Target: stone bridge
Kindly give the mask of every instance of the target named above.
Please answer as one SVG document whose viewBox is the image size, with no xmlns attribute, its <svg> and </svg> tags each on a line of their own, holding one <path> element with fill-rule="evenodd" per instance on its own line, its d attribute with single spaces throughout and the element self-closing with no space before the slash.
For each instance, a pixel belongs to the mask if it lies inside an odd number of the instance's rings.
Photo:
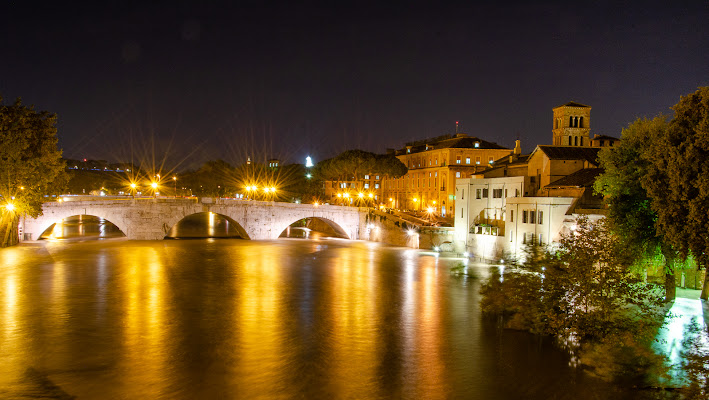
<svg viewBox="0 0 709 400">
<path fill-rule="evenodd" d="M 43 215 L 35 219 L 27 217 L 20 223 L 25 239 L 36 240 L 50 227 L 64 218 L 79 215 L 90 215 L 106 219 L 117 226 L 129 239 L 140 240 L 156 240 L 163 239 L 172 227 L 185 217 L 199 212 L 211 212 L 228 217 L 240 225 L 240 231 L 250 239 L 259 240 L 276 239 L 292 223 L 305 218 L 318 218 L 339 231 L 344 233 L 351 239 L 360 239 L 360 233 L 365 231 L 366 208 L 305 204 L 205 198 L 172 199 L 168 198 L 145 198 L 97 199 L 85 200 L 80 198 L 74 201 L 52 202 L 43 204 Z"/>
</svg>

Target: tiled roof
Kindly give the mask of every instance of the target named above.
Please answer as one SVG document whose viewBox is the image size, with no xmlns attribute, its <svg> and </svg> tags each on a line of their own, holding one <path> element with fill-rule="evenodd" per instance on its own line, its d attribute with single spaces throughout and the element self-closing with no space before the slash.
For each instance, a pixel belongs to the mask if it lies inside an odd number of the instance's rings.
<svg viewBox="0 0 709 400">
<path fill-rule="evenodd" d="M 461 137 L 451 136 L 446 136 L 434 138 L 427 140 L 422 140 L 411 143 L 407 143 L 407 146 L 411 146 L 411 153 L 416 153 L 424 151 L 431 148 L 435 149 L 454 148 L 467 148 L 490 149 L 510 149 L 493 142 L 488 141 L 475 137 L 466 135 Z M 407 154 L 406 148 L 396 150 L 396 155 Z M 475 142 L 479 143 L 478 147 L 475 147 Z"/>
<path fill-rule="evenodd" d="M 586 169 L 582 169 L 546 185 L 546 188 L 561 187 L 588 187 L 592 186 L 598 176 L 603 173 L 603 169 L 599 168 L 588 168 Z"/>
<path fill-rule="evenodd" d="M 499 159 L 494 161 L 493 166 L 497 167 L 509 165 L 526 164 L 530 156 L 529 153 L 525 155 L 521 154 L 519 155 L 512 155 L 513 159 L 510 163 L 510 155 L 504 156 Z"/>
<path fill-rule="evenodd" d="M 546 154 L 549 159 L 554 160 L 584 160 L 595 165 L 598 165 L 597 156 L 598 158 L 598 152 L 602 149 L 597 147 L 585 147 L 563 146 L 540 145 L 536 147 L 545 154 Z"/>
<path fill-rule="evenodd" d="M 572 101 L 557 107 L 555 108 L 564 107 L 575 107 L 586 108 L 590 108 L 590 106 L 589 106 Z"/>
<path fill-rule="evenodd" d="M 605 140 L 621 140 L 619 139 L 611 136 L 605 135 L 595 135 L 593 139 L 594 140 L 604 139 Z"/>
</svg>

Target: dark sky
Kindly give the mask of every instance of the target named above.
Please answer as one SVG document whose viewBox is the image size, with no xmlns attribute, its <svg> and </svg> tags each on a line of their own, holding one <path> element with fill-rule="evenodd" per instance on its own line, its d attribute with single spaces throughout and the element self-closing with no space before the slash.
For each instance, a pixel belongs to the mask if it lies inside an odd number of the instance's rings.
<svg viewBox="0 0 709 400">
<path fill-rule="evenodd" d="M 387 147 L 403 147 L 403 142 L 455 132 L 455 121 L 460 121 L 462 131 L 510 147 L 519 136 L 526 151 L 551 142 L 552 108 L 572 100 L 592 106 L 591 133 L 617 136 L 633 119 L 665 112 L 683 96 L 709 83 L 709 2 L 542 2 L 532 5 L 522 2 L 473 2 L 444 6 L 434 2 L 365 2 L 289 3 L 200 1 L 145 4 L 129 2 L 45 2 L 0 0 L 0 92 L 6 104 L 18 97 L 40 109 L 58 113 L 60 145 L 66 157 L 105 159 L 113 162 L 150 157 L 189 167 L 214 158 L 240 164 L 248 153 L 257 158 L 273 156 L 300 163 L 309 153 L 317 161 L 353 147 L 383 153 Z"/>
</svg>

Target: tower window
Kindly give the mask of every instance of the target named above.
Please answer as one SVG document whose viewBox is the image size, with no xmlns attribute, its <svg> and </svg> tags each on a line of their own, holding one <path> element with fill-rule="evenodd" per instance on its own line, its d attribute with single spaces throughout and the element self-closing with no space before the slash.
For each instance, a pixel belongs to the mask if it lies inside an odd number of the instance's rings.
<svg viewBox="0 0 709 400">
<path fill-rule="evenodd" d="M 583 128 L 583 116 L 579 118 L 579 127 L 582 128 Z"/>
<path fill-rule="evenodd" d="M 572 144 L 572 138 L 570 135 L 568 138 L 568 145 L 571 146 Z"/>
<path fill-rule="evenodd" d="M 569 117 L 569 127 L 573 127 L 573 117 Z"/>
<path fill-rule="evenodd" d="M 574 138 L 574 146 L 578 146 L 578 138 L 576 135 Z"/>
</svg>

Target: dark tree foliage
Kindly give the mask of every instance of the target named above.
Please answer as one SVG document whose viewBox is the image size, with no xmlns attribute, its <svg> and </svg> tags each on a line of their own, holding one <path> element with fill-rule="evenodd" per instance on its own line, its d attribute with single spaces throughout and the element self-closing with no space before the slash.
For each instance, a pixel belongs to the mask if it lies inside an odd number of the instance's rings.
<svg viewBox="0 0 709 400">
<path fill-rule="evenodd" d="M 19 98 L 13 105 L 4 105 L 0 96 L 0 201 L 3 205 L 0 224 L 1 245 L 4 247 L 18 242 L 17 229 L 19 217 L 23 215 L 34 217 L 42 214 L 42 203 L 48 200 L 43 196 L 59 193 L 66 183 L 65 166 L 61 159 L 61 151 L 57 149 L 56 115 L 44 111 L 38 112 L 31 107 L 23 106 Z"/>
<path fill-rule="evenodd" d="M 388 176 L 393 178 L 397 178 L 406 174 L 408 170 L 406 166 L 402 163 L 393 155 L 380 155 L 360 150 L 348 150 L 333 158 L 321 161 L 314 167 L 314 172 L 318 179 L 337 182 L 348 181 L 353 181 L 357 182 L 363 178 L 365 174 L 375 174 Z"/>
<path fill-rule="evenodd" d="M 691 254 L 695 256 L 700 267 L 707 267 L 709 259 L 709 87 L 702 87 L 692 94 L 681 97 L 680 102 L 671 108 L 676 112 L 667 129 L 649 141 L 649 150 L 654 155 L 648 167 L 648 172 L 641 181 L 652 201 L 652 208 L 657 215 L 657 231 L 685 258 Z M 703 300 L 709 297 L 709 281 L 705 278 L 704 285 L 701 296 Z"/>
<path fill-rule="evenodd" d="M 652 119 L 638 119 L 622 131 L 620 145 L 604 148 L 599 154 L 600 165 L 605 171 L 597 179 L 594 186 L 596 192 L 602 194 L 609 207 L 609 219 L 611 228 L 626 245 L 625 252 L 632 255 L 636 262 L 651 258 L 659 252 L 664 256 L 666 277 L 665 281 L 666 301 L 672 301 L 675 296 L 675 280 L 672 260 L 675 258 L 675 253 L 669 244 L 664 240 L 661 232 L 657 230 L 655 223 L 657 216 L 651 205 L 651 200 L 641 183 L 648 170 L 654 156 L 646 144 L 656 137 L 663 135 L 668 127 L 668 121 L 663 115 Z"/>
<path fill-rule="evenodd" d="M 562 237 L 558 249 L 551 251 L 535 246 L 531 247 L 524 261 L 518 267 L 509 267 L 501 274 L 495 274 L 481 287 L 483 312 L 501 316 L 508 327 L 558 338 L 580 357 L 591 357 L 598 348 L 607 353 L 607 374 L 614 374 L 629 368 L 623 363 L 631 359 L 637 360 L 640 370 L 657 363 L 648 347 L 662 322 L 662 292 L 653 285 L 643 283 L 628 270 L 634 258 L 624 251 L 624 243 L 610 231 L 605 220 L 593 223 L 581 218 L 574 232 Z M 588 361 L 596 366 L 603 364 Z"/>
</svg>

